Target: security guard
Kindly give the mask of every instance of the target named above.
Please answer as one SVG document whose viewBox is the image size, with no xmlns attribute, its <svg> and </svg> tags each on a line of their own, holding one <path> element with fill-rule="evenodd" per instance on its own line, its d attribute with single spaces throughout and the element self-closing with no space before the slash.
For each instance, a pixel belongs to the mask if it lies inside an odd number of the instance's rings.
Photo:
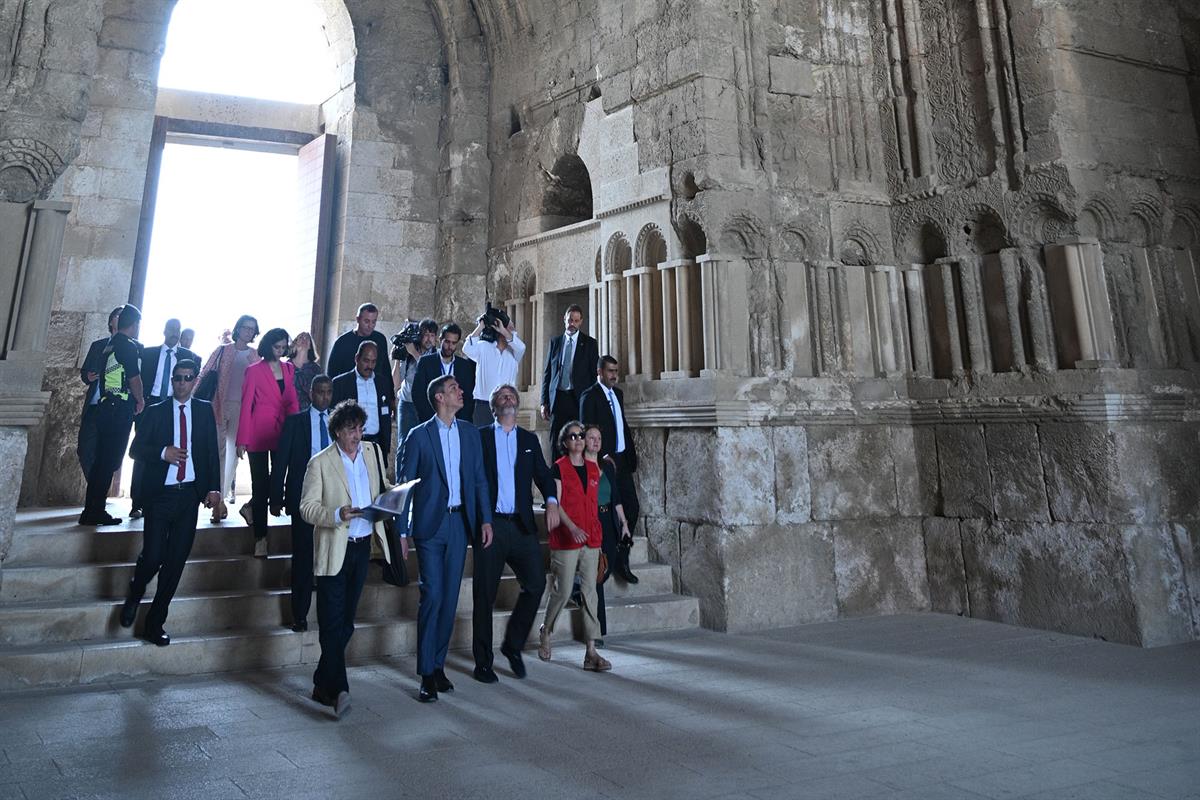
<svg viewBox="0 0 1200 800">
<path fill-rule="evenodd" d="M 142 412 L 144 405 L 142 381 L 140 374 L 140 344 L 136 341 L 141 315 L 139 309 L 131 304 L 125 304 L 118 317 L 116 331 L 103 351 L 104 371 L 100 378 L 100 400 L 96 414 L 98 437 L 94 462 L 88 473 L 85 506 L 79 518 L 79 525 L 117 525 L 123 520 L 112 516 L 106 511 L 106 500 L 113 475 L 120 467 L 127 448 L 134 417 Z"/>
</svg>

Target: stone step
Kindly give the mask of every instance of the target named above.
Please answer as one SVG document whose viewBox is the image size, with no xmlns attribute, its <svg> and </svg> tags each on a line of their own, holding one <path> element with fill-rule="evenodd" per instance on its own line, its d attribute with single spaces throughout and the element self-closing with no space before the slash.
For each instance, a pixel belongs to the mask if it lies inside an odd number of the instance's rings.
<svg viewBox="0 0 1200 800">
<path fill-rule="evenodd" d="M 59 686 L 134 679 L 152 675 L 186 675 L 315 663 L 319 657 L 319 635 L 314 627 L 302 635 L 280 628 L 254 628 L 215 634 L 175 638 L 168 648 L 160 648 L 132 639 L 0 648 L 0 691 L 39 686 Z M 700 623 L 697 599 L 672 595 L 650 595 L 612 599 L 608 604 L 609 635 L 694 628 Z M 416 622 L 412 619 L 362 619 L 358 623 L 347 654 L 351 663 L 361 663 L 380 658 L 413 655 L 416 649 Z M 457 650 L 470 648 L 471 624 L 469 613 L 459 613 L 450 647 Z M 581 611 L 571 610 L 560 622 L 553 640 L 566 642 L 582 625 Z M 495 642 L 499 642 L 508 613 L 499 611 L 494 617 Z"/>
<path fill-rule="evenodd" d="M 54 528 L 17 528 L 9 553 L 4 562 L 5 574 L 8 569 L 30 566 L 67 566 L 119 564 L 133 563 L 142 549 L 141 521 L 111 528 L 94 529 L 71 525 Z M 215 526 L 208 523 L 198 527 L 191 554 L 192 558 L 249 556 L 253 554 L 254 540 L 249 528 L 239 519 L 235 526 L 228 521 Z M 272 555 L 287 555 L 291 553 L 290 525 L 285 522 L 273 521 L 268 530 L 269 549 Z M 635 562 L 645 561 L 647 556 L 645 537 L 637 536 L 630 558 Z M 547 549 L 544 533 L 542 539 L 543 550 Z"/>
<path fill-rule="evenodd" d="M 58 643 L 129 639 L 132 634 L 119 626 L 120 599 L 108 599 L 68 603 L 40 602 L 0 605 L 0 647 Z M 247 626 L 248 620 L 268 628 L 291 625 L 290 589 L 277 588 L 244 591 L 179 593 L 171 603 L 168 630 L 190 635 L 215 634 Z M 416 618 L 420 589 L 415 581 L 402 589 L 382 583 L 373 569 L 373 576 L 364 588 L 359 607 L 360 618 Z M 614 578 L 605 585 L 606 600 L 670 594 L 673 590 L 672 570 L 668 565 L 641 564 L 634 567 L 640 583 L 632 586 Z M 502 577 L 495 607 L 501 610 L 512 609 L 520 592 L 516 576 L 506 575 Z M 467 577 L 460 588 L 459 609 L 468 613 L 472 606 L 472 581 Z M 153 595 L 152 587 L 143 602 L 134 630 L 139 630 Z M 316 627 L 315 603 L 308 617 L 310 625 Z"/>
<path fill-rule="evenodd" d="M 123 598 L 134 568 L 134 560 L 122 562 L 11 566 L 6 561 L 0 581 L 0 609 L 6 604 L 53 601 L 64 602 Z M 178 593 L 193 593 L 284 588 L 290 585 L 291 555 L 274 555 L 263 560 L 249 555 L 222 556 L 218 555 L 198 556 L 193 553 L 184 570 Z M 630 555 L 632 564 L 646 563 L 647 555 L 646 539 L 636 537 Z M 419 577 L 419 558 L 411 551 L 408 563 L 412 577 Z M 464 575 L 468 577 L 473 574 L 473 551 L 468 547 Z M 548 560 L 548 545 L 542 542 L 543 557 Z M 512 573 L 506 566 L 506 574 Z"/>
</svg>

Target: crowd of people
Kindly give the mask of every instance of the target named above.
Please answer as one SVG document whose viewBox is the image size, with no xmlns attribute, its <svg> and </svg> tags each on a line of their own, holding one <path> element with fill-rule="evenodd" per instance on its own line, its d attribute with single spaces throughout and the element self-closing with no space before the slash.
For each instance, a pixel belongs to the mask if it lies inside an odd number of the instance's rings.
<svg viewBox="0 0 1200 800">
<path fill-rule="evenodd" d="M 159 579 L 140 635 L 158 646 L 170 645 L 164 622 L 194 542 L 201 504 L 219 524 L 234 503 L 238 460 L 249 461 L 251 497 L 238 511 L 253 534 L 255 557 L 269 557 L 268 518 L 287 512 L 292 538 L 291 629 L 305 632 L 315 589 L 321 656 L 313 678 L 313 699 L 340 715 L 350 704 L 344 657 L 371 559 L 405 559 L 415 549 L 420 565 L 418 636 L 419 701 L 431 703 L 454 688 L 444 670 L 469 543 L 473 550 L 473 678 L 495 684 L 492 619 L 503 569 L 510 566 L 521 588 L 499 648 L 516 679 L 526 675 L 522 654 L 548 582 L 535 518 L 534 489 L 541 495 L 550 547 L 550 596 L 538 637 L 537 656 L 551 660 L 550 637 L 564 608 L 574 599 L 583 613 L 586 671 L 612 669 L 600 652 L 606 630 L 603 584 L 613 575 L 636 584 L 627 559 L 639 512 L 634 441 L 628 425 L 616 358 L 600 354 L 596 340 L 582 332 L 583 312 L 576 304 L 565 309 L 562 333 L 549 341 L 538 413 L 549 424 L 552 462 L 547 464 L 538 435 L 517 425 L 520 397 L 516 377 L 527 347 L 503 313 L 485 312 L 465 340 L 458 324 L 421 319 L 388 340 L 376 327 L 380 310 L 369 302 L 358 307 L 354 328 L 337 337 L 323 365 L 312 333 L 272 328 L 261 334 L 256 318 L 243 314 L 206 360 L 190 349 L 192 338 L 177 319 L 167 320 L 162 344 L 144 348 L 138 341 L 141 312 L 130 303 L 112 310 L 108 336 L 92 342 L 79 375 L 87 387 L 77 450 L 88 485 L 80 525 L 107 526 L 123 522 L 106 511 L 108 491 L 127 449 L 133 461 L 131 518 L 144 517 L 143 544 L 120 614 L 121 626 L 132 627 L 150 579 Z M 373 500 L 393 486 L 415 480 L 405 512 L 394 518 L 373 512 Z M 390 460 L 394 419 L 398 453 Z"/>
</svg>

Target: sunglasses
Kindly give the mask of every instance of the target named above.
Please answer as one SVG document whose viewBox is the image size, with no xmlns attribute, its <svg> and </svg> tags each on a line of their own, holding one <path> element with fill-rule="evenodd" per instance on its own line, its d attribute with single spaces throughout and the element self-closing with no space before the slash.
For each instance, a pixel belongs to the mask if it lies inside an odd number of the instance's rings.
<svg viewBox="0 0 1200 800">
<path fill-rule="evenodd" d="M 567 439 L 572 440 L 581 440 L 585 438 L 585 435 L 582 433 L 570 433 L 567 435 Z"/>
<path fill-rule="evenodd" d="M 192 383 L 195 379 L 195 375 L 175 375 L 170 379 L 174 383 Z"/>
</svg>

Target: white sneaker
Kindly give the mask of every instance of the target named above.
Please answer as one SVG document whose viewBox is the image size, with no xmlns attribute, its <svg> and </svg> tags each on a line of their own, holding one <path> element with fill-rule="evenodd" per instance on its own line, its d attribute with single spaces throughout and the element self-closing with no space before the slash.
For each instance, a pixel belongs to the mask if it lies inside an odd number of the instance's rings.
<svg viewBox="0 0 1200 800">
<path fill-rule="evenodd" d="M 257 558 L 265 558 L 269 556 L 268 539 L 265 537 L 255 540 L 254 555 Z"/>
</svg>

